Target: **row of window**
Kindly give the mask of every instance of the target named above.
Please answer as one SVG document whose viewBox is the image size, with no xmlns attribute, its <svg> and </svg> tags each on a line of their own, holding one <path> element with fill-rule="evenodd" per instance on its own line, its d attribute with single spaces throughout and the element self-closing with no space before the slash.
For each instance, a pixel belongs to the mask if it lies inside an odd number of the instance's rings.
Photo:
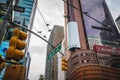
<svg viewBox="0 0 120 80">
<path fill-rule="evenodd" d="M 95 54 L 85 53 L 77 55 L 75 55 L 72 59 L 72 60 L 78 57 L 83 56 L 95 56 Z"/>
<path fill-rule="evenodd" d="M 78 61 L 72 64 L 73 67 L 79 64 L 90 63 L 98 64 L 98 62 L 94 60 L 81 60 L 79 61 Z"/>
</svg>

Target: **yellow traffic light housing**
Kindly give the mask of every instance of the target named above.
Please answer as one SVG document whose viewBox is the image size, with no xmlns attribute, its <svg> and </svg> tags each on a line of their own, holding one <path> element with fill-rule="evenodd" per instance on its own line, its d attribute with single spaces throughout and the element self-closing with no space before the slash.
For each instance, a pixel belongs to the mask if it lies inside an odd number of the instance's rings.
<svg viewBox="0 0 120 80">
<path fill-rule="evenodd" d="M 16 28 L 13 32 L 14 34 L 11 38 L 9 43 L 9 47 L 6 53 L 6 58 L 9 59 L 13 59 L 18 61 L 19 60 L 23 58 L 24 54 L 22 51 L 22 49 L 24 49 L 26 45 L 27 44 L 23 41 L 27 38 L 27 34 L 26 33 L 21 31 L 17 28 L 17 30 Z"/>
<path fill-rule="evenodd" d="M 0 69 L 1 69 L 5 68 L 6 64 L 6 62 L 2 62 L 0 65 Z"/>
<path fill-rule="evenodd" d="M 18 49 L 24 49 L 26 45 L 26 43 L 24 41 L 20 40 L 15 36 L 13 36 L 10 40 L 10 41 L 9 45 L 17 48 Z"/>
<path fill-rule="evenodd" d="M 25 32 L 21 31 L 17 28 L 18 29 L 16 29 L 13 31 L 14 35 L 15 36 L 19 38 L 21 40 L 25 40 L 27 38 L 27 34 Z"/>
<path fill-rule="evenodd" d="M 19 60 L 23 58 L 24 54 L 21 50 L 16 49 L 13 47 L 9 47 L 6 53 L 7 53 L 6 58 L 8 59 L 12 59 Z"/>
<path fill-rule="evenodd" d="M 68 66 L 67 61 L 65 58 L 62 58 L 61 64 L 62 62 L 62 68 L 61 66 L 62 70 L 63 71 L 67 71 L 68 70 Z"/>
</svg>

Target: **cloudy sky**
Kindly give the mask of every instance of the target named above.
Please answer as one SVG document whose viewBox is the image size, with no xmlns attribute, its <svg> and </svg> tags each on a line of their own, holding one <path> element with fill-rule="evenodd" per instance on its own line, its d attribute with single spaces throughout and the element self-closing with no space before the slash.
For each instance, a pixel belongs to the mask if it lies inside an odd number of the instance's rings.
<svg viewBox="0 0 120 80">
<path fill-rule="evenodd" d="M 30 80 L 37 80 L 39 79 L 39 75 L 42 74 L 44 75 L 45 73 L 45 65 L 46 55 L 47 43 L 41 39 L 33 35 L 32 35 L 29 49 L 31 57 L 32 58 L 31 63 L 29 77 Z M 64 4 L 62 0 L 38 0 L 38 6 L 42 14 L 45 19 L 45 21 L 49 24 L 50 24 L 49 28 L 52 29 L 53 27 L 53 25 L 59 25 L 64 26 L 64 21 L 63 14 L 64 16 L 63 9 L 64 11 L 64 7 L 63 3 Z M 43 37 L 43 35 L 47 36 L 46 40 L 48 40 L 50 33 L 49 31 L 48 33 L 48 29 L 45 24 L 40 14 L 37 9 L 34 22 L 34 26 L 33 31 L 36 32 L 35 27 L 38 31 L 42 31 L 41 35 L 40 33 L 37 33 Z M 111 7 L 112 14 L 115 14 L 114 18 L 116 18 L 116 15 L 117 17 L 119 12 L 120 14 L 120 10 L 118 6 L 120 4 L 120 0 L 106 0 L 109 6 L 110 7 Z"/>
<path fill-rule="evenodd" d="M 114 19 L 116 19 L 120 14 L 120 0 L 106 0 L 107 3 L 110 8 L 111 13 Z"/>
<path fill-rule="evenodd" d="M 39 75 L 42 74 L 44 75 L 45 73 L 45 65 L 46 55 L 47 43 L 41 39 L 33 35 L 32 34 L 31 39 L 30 45 L 29 49 L 31 57 L 32 58 L 31 63 L 29 77 L 30 80 L 37 80 L 39 79 Z M 50 24 L 49 28 L 52 29 L 53 27 L 53 25 L 59 25 L 64 26 L 64 21 L 63 14 L 64 16 L 63 12 L 64 8 L 63 4 L 64 4 L 62 0 L 38 0 L 38 6 L 46 22 L 46 23 Z M 41 35 L 39 32 L 38 34 L 42 36 L 43 38 L 43 34 L 44 35 L 48 37 L 44 39 L 48 40 L 50 33 L 49 31 L 48 33 L 48 29 L 45 24 L 39 12 L 38 13 L 38 9 L 36 9 L 36 13 L 34 23 L 34 27 L 36 28 L 33 28 L 33 31 L 37 33 L 37 32 L 38 31 L 42 31 Z M 37 29 L 37 31 L 35 30 Z"/>
</svg>

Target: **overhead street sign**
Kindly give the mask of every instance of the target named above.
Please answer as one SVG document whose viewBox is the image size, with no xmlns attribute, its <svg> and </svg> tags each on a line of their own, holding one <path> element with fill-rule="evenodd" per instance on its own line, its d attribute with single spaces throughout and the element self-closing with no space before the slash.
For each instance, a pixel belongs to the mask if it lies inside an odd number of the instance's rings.
<svg viewBox="0 0 120 80">
<path fill-rule="evenodd" d="M 56 48 L 49 53 L 47 57 L 48 60 L 52 58 L 51 57 L 57 53 L 61 48 L 61 44 L 59 44 Z"/>
</svg>

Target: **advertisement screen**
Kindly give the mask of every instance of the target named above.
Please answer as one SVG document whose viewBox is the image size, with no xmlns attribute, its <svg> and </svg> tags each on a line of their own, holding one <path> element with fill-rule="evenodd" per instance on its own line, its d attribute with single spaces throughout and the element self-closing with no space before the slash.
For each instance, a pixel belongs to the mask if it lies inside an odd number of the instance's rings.
<svg viewBox="0 0 120 80">
<path fill-rule="evenodd" d="M 0 55 L 3 55 L 1 56 L 6 57 L 6 50 L 7 50 L 9 46 L 9 42 L 7 42 L 3 41 L 0 47 Z"/>
</svg>

